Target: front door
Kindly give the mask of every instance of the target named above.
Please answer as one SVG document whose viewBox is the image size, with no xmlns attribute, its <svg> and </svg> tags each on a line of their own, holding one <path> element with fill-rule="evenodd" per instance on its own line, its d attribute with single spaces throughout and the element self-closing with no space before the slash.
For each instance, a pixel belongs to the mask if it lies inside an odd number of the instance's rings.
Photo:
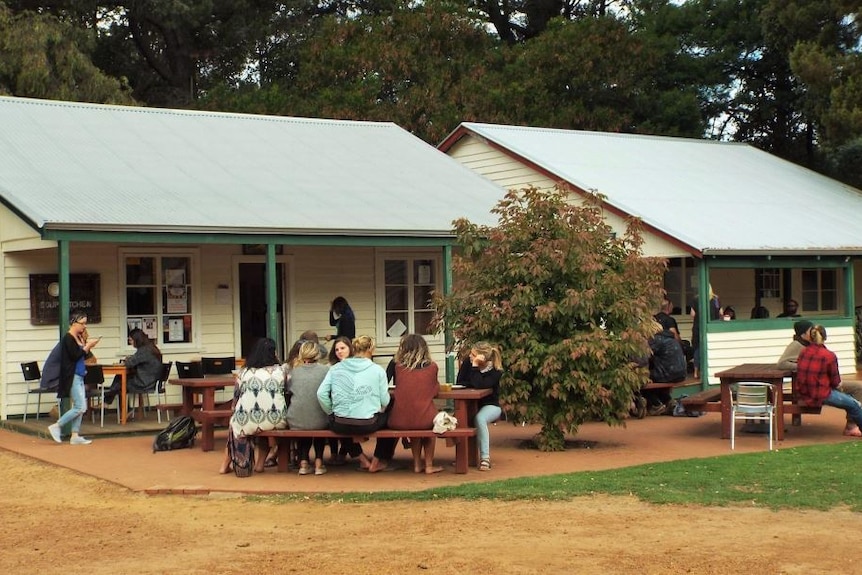
<svg viewBox="0 0 862 575">
<path fill-rule="evenodd" d="M 246 357 L 257 340 L 267 335 L 267 324 L 265 263 L 238 263 L 240 326 L 241 357 Z M 285 265 L 277 262 L 276 266 L 277 284 L 277 319 L 278 331 L 276 335 L 277 352 L 281 358 L 285 358 L 284 349 L 284 330 L 285 320 L 283 308 L 285 299 L 284 295 L 284 275 Z"/>
</svg>

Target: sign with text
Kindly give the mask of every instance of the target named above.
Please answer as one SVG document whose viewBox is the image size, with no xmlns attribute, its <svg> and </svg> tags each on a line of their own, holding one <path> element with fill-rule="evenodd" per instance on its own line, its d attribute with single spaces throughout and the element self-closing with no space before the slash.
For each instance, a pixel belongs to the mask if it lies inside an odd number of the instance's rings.
<svg viewBox="0 0 862 575">
<path fill-rule="evenodd" d="M 57 325 L 59 321 L 59 279 L 57 274 L 30 274 L 30 320 L 32 325 Z M 100 323 L 101 319 L 100 304 L 100 274 L 70 274 L 70 312 L 82 312 L 87 314 L 89 323 Z"/>
</svg>

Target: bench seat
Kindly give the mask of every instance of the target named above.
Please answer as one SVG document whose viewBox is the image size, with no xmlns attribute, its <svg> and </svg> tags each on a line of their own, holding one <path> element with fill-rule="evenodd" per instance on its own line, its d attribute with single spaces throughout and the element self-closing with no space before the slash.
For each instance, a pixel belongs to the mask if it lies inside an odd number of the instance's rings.
<svg viewBox="0 0 862 575">
<path fill-rule="evenodd" d="M 721 391 L 719 387 L 705 390 L 681 399 L 681 404 L 685 407 L 686 411 L 721 412 Z"/>
<path fill-rule="evenodd" d="M 212 451 L 214 448 L 214 429 L 215 425 L 228 425 L 231 416 L 234 411 L 230 408 L 222 408 L 213 410 L 196 410 L 192 412 L 192 418 L 196 421 L 201 424 L 201 447 L 202 451 Z"/>
<path fill-rule="evenodd" d="M 442 434 L 435 434 L 431 429 L 411 430 L 382 429 L 373 433 L 354 436 L 339 434 L 327 429 L 323 430 L 277 430 L 261 432 L 256 436 L 277 438 L 278 446 L 278 471 L 287 472 L 290 455 L 290 439 L 307 437 L 314 438 L 340 439 L 349 438 L 359 441 L 369 438 L 391 438 L 396 439 L 404 437 L 438 437 L 453 441 L 455 445 L 456 457 L 455 472 L 462 474 L 467 473 L 468 465 L 468 452 L 467 439 L 476 435 L 475 428 L 462 427 Z"/>
</svg>

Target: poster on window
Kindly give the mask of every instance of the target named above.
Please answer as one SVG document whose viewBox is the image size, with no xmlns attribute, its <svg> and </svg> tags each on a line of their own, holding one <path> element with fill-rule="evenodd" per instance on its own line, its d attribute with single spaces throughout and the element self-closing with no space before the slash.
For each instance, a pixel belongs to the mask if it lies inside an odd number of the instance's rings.
<svg viewBox="0 0 862 575">
<path fill-rule="evenodd" d="M 168 320 L 168 342 L 182 342 L 184 338 L 183 322 L 182 318 L 173 318 Z"/>
<path fill-rule="evenodd" d="M 153 340 L 157 340 L 158 334 L 156 327 L 156 318 L 142 318 L 142 329 L 149 339 Z"/>
<path fill-rule="evenodd" d="M 184 286 L 167 286 L 167 292 L 166 311 L 170 314 L 182 314 L 187 313 L 188 305 L 187 288 Z"/>
<path fill-rule="evenodd" d="M 129 333 L 135 329 L 143 329 L 143 322 L 141 318 L 127 318 L 127 333 Z"/>
<path fill-rule="evenodd" d="M 171 286 L 182 286 L 186 284 L 185 273 L 185 269 L 166 269 L 165 272 L 165 281 L 166 285 Z"/>
</svg>

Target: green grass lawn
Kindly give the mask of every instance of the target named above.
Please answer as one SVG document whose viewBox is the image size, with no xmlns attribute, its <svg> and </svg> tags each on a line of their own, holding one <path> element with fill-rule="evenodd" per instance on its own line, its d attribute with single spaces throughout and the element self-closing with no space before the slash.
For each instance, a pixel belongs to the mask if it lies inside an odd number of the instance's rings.
<svg viewBox="0 0 862 575">
<path fill-rule="evenodd" d="M 862 441 L 815 446 L 651 464 L 620 469 L 511 479 L 437 488 L 418 492 L 397 492 L 283 495 L 264 498 L 268 501 L 291 501 L 296 500 L 364 502 L 403 500 L 480 499 L 509 500 L 562 500 L 595 494 L 632 495 L 644 501 L 657 504 L 746 505 L 774 509 L 792 508 L 826 510 L 843 505 L 856 512 L 862 511 Z"/>
</svg>

